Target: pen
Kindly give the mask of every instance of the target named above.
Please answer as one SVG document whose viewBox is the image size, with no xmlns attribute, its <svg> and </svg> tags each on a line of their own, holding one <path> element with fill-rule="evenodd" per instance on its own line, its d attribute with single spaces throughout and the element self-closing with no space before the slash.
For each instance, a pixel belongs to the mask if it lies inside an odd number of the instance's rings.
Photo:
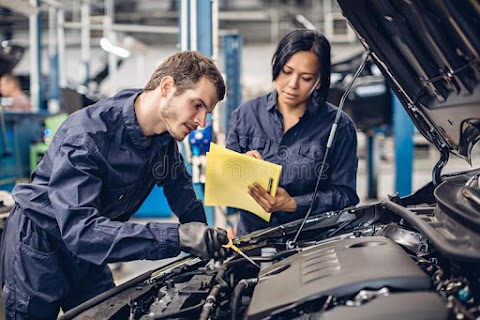
<svg viewBox="0 0 480 320">
<path fill-rule="evenodd" d="M 269 193 L 270 195 L 271 191 L 273 182 L 273 178 L 270 177 L 268 183 L 267 189 L 267 193 Z"/>
</svg>

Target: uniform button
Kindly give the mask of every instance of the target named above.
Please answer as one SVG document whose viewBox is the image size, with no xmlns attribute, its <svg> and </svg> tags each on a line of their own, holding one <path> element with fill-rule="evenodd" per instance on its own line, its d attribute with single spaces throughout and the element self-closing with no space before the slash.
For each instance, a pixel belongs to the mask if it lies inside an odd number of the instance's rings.
<svg viewBox="0 0 480 320">
<path fill-rule="evenodd" d="M 125 195 L 121 194 L 118 199 L 119 200 L 121 200 L 124 196 Z"/>
</svg>

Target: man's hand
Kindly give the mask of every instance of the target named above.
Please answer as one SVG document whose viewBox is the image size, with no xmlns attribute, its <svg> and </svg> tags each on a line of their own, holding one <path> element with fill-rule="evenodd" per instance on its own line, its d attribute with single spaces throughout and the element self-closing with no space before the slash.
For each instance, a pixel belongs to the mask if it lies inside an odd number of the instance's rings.
<svg viewBox="0 0 480 320">
<path fill-rule="evenodd" d="M 292 198 L 284 188 L 278 187 L 275 198 L 273 197 L 264 189 L 257 183 L 253 183 L 249 188 L 248 192 L 261 207 L 267 212 L 275 212 L 279 211 L 294 212 L 296 211 L 297 207 L 296 201 Z"/>
<path fill-rule="evenodd" d="M 211 228 L 206 224 L 199 222 L 191 222 L 189 223 L 181 224 L 179 227 L 179 237 L 181 250 L 198 257 L 204 260 L 212 258 L 220 259 L 227 257 L 227 250 L 221 246 L 228 242 L 227 231 L 220 228 Z"/>
</svg>

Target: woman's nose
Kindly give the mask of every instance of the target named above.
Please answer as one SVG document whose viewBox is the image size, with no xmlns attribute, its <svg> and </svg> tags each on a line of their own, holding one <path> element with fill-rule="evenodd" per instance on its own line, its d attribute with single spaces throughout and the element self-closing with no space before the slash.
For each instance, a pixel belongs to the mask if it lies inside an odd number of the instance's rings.
<svg viewBox="0 0 480 320">
<path fill-rule="evenodd" d="M 293 76 L 289 79 L 288 86 L 291 88 L 297 88 L 298 86 L 298 77 L 294 76 Z"/>
</svg>

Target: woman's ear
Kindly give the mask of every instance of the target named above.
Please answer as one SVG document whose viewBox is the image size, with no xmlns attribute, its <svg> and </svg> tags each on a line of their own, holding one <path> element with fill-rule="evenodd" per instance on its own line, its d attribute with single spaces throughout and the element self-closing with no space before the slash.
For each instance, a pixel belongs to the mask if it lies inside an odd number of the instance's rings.
<svg viewBox="0 0 480 320">
<path fill-rule="evenodd" d="M 314 91 L 318 90 L 321 86 L 321 84 L 320 77 L 318 77 L 315 82 L 313 86 L 311 88 L 308 94 L 310 96 Z"/>
<path fill-rule="evenodd" d="M 313 90 L 317 90 L 320 89 L 321 85 L 321 77 L 319 76 L 316 81 L 316 85 L 314 87 L 315 89 Z"/>
</svg>

